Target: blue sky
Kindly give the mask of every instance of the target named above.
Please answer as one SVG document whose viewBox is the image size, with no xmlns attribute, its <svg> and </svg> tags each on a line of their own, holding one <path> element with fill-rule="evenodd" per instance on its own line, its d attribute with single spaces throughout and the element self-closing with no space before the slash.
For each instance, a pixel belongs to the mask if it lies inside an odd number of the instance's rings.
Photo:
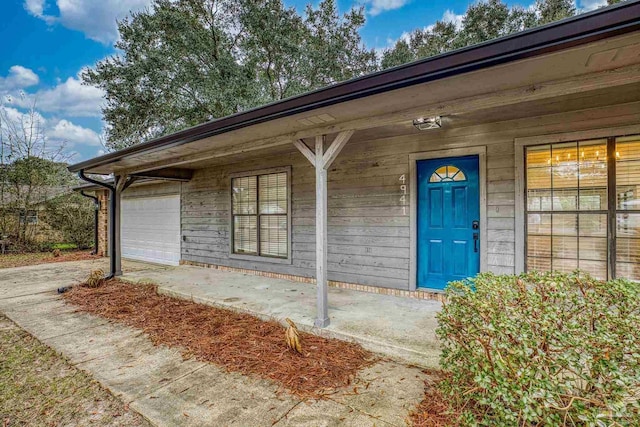
<svg viewBox="0 0 640 427">
<path fill-rule="evenodd" d="M 59 142 L 64 141 L 67 153 L 73 156 L 71 161 L 75 162 L 104 153 L 99 136 L 103 127 L 100 111 L 103 94 L 99 89 L 81 85 L 78 75 L 81 70 L 114 53 L 113 43 L 118 37 L 116 21 L 134 10 L 139 10 L 150 4 L 152 0 L 2 0 L 0 7 L 1 22 L 0 31 L 0 68 L 0 105 L 10 117 L 19 117 L 35 99 L 48 140 Z M 470 0 L 338 0 L 338 7 L 344 12 L 353 6 L 364 5 L 367 15 L 367 22 L 360 32 L 367 46 L 381 50 L 391 45 L 406 32 L 427 26 L 442 18 L 454 20 L 467 9 Z M 580 0 L 579 8 L 590 9 L 603 4 L 607 0 Z M 284 0 L 287 5 L 294 6 L 302 11 L 308 0 Z M 524 0 L 520 4 L 526 6 L 535 0 Z M 509 0 L 509 5 L 519 3 Z"/>
</svg>

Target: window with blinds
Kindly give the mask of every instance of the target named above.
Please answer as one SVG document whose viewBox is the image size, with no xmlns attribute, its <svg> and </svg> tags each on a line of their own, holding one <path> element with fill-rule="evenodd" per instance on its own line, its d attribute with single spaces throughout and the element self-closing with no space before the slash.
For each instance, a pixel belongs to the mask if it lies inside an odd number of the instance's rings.
<svg viewBox="0 0 640 427">
<path fill-rule="evenodd" d="M 615 267 L 617 277 L 624 277 L 640 281 L 640 135 L 616 139 L 616 172 L 615 176 L 616 194 L 616 260 Z"/>
<path fill-rule="evenodd" d="M 526 147 L 526 265 L 528 270 L 551 271 L 571 271 L 579 269 L 601 279 L 620 277 L 640 281 L 640 136 L 620 138 L 610 138 Z"/>
<path fill-rule="evenodd" d="M 288 172 L 283 172 L 239 177 L 232 179 L 232 215 L 233 219 L 232 238 L 233 253 L 238 254 L 254 255 L 279 258 L 287 258 L 289 249 L 288 234 Z"/>
</svg>

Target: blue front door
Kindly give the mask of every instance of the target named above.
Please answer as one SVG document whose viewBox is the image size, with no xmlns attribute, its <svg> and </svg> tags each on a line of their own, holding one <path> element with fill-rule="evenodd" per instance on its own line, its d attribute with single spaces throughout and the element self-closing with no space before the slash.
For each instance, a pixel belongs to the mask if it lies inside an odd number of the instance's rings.
<svg viewBox="0 0 640 427">
<path fill-rule="evenodd" d="M 417 161 L 418 198 L 417 211 L 417 287 L 444 289 L 448 282 L 475 276 L 479 271 L 480 258 L 479 223 L 480 206 L 479 195 L 479 165 L 478 156 L 459 157 Z"/>
</svg>

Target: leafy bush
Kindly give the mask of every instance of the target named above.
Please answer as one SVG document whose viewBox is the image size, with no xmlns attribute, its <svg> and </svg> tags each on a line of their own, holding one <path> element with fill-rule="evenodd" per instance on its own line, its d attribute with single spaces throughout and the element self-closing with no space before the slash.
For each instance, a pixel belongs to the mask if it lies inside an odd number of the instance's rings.
<svg viewBox="0 0 640 427">
<path fill-rule="evenodd" d="M 448 300 L 439 316 L 438 335 L 443 345 L 441 365 L 447 375 L 440 385 L 442 391 L 451 401 L 453 408 L 460 412 L 460 423 L 464 425 L 539 426 L 583 425 L 587 426 L 640 425 L 640 285 L 623 280 L 603 282 L 576 272 L 572 274 L 546 273 L 528 273 L 519 277 L 482 274 L 468 282 L 453 282 L 447 289 Z"/>
<path fill-rule="evenodd" d="M 76 248 L 83 249 L 93 246 L 94 232 L 94 206 L 93 202 L 77 193 L 73 192 L 56 198 L 49 201 L 46 208 L 47 220 L 52 229 L 60 232 L 66 242 L 73 244 Z"/>
</svg>

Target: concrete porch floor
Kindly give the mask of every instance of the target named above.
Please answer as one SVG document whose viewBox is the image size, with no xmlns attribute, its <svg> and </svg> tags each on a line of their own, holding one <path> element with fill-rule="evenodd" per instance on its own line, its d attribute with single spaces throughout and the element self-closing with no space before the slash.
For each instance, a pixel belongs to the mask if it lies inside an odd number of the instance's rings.
<svg viewBox="0 0 640 427">
<path fill-rule="evenodd" d="M 122 279 L 134 282 L 152 282 L 157 284 L 160 293 L 201 303 L 239 310 L 264 318 L 271 318 L 282 321 L 288 316 L 302 329 L 318 334 L 358 342 L 366 348 L 394 359 L 425 367 L 436 367 L 438 363 L 439 349 L 435 333 L 437 325 L 436 315 L 442 306 L 439 302 L 382 295 L 330 287 L 328 296 L 331 325 L 321 330 L 313 326 L 316 312 L 316 285 L 279 279 L 191 266 L 170 267 L 146 268 L 142 270 L 126 271 Z"/>
</svg>

